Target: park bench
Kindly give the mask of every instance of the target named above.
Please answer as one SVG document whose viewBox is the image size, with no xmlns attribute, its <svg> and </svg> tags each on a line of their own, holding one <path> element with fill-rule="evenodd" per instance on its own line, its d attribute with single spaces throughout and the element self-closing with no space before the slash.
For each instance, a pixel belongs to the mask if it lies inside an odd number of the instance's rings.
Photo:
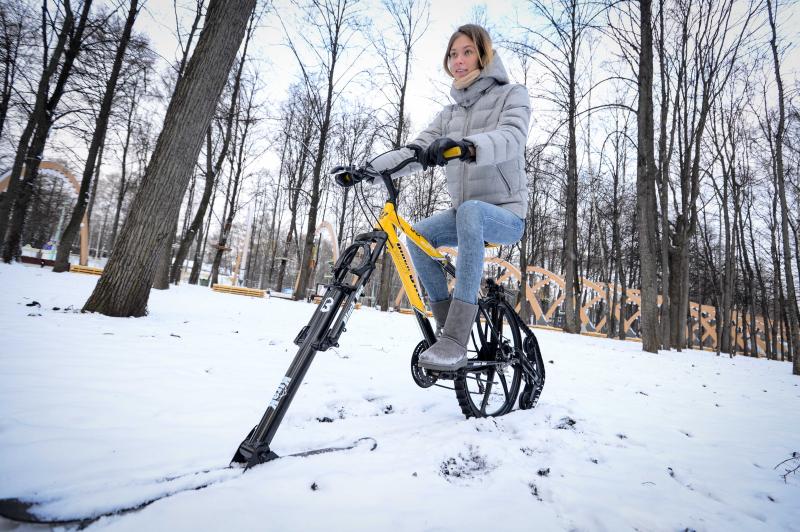
<svg viewBox="0 0 800 532">
<path fill-rule="evenodd" d="M 415 311 L 411 308 L 400 308 L 397 310 L 400 314 L 413 315 Z M 426 315 L 431 318 L 433 315 L 431 311 L 426 311 Z"/>
<path fill-rule="evenodd" d="M 264 290 L 237 286 L 214 284 L 211 290 L 218 292 L 262 298 L 266 295 Z"/>
<path fill-rule="evenodd" d="M 69 271 L 72 272 L 86 274 L 97 275 L 101 275 L 104 269 L 96 267 L 71 264 Z"/>
</svg>

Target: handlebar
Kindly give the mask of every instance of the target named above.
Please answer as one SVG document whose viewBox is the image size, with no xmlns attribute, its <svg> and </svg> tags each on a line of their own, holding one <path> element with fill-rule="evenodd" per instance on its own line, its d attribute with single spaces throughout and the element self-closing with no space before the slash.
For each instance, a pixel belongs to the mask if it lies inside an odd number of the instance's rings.
<svg viewBox="0 0 800 532">
<path fill-rule="evenodd" d="M 383 180 L 389 194 L 389 199 L 392 203 L 396 202 L 398 192 L 391 177 L 395 173 L 401 170 L 410 164 L 418 162 L 417 156 L 413 155 L 392 168 L 381 171 L 380 172 L 368 165 L 362 167 L 346 166 L 337 166 L 330 171 L 330 175 L 343 174 L 349 174 L 354 184 L 368 178 L 371 181 L 379 177 Z M 445 160 L 459 159 L 462 155 L 461 147 L 455 146 L 444 151 L 443 153 Z"/>
</svg>

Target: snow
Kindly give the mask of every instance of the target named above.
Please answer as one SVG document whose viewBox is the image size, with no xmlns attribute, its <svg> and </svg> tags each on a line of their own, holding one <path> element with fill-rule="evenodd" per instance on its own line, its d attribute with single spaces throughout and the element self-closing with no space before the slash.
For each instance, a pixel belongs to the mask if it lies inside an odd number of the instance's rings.
<svg viewBox="0 0 800 532">
<path fill-rule="evenodd" d="M 774 467 L 800 449 L 800 380 L 786 363 L 692 351 L 643 354 L 640 344 L 537 330 L 549 375 L 538 407 L 492 419 L 464 419 L 452 390 L 418 388 L 411 379 L 408 360 L 419 337 L 413 317 L 363 308 L 354 313 L 339 347 L 318 354 L 272 445 L 277 454 L 350 443 L 363 436 L 375 437 L 379 447 L 271 462 L 242 474 L 231 470 L 207 474 L 234 477 L 206 489 L 179 493 L 136 512 L 98 520 L 91 530 L 474 530 L 484 526 L 499 530 L 800 530 L 800 473 L 783 478 L 784 469 Z M 63 518 L 111 509 L 169 490 L 191 478 L 165 484 L 159 479 L 227 465 L 242 438 L 260 418 L 296 352 L 293 339 L 315 309 L 309 303 L 235 296 L 186 285 L 151 293 L 148 317 L 124 319 L 78 313 L 98 278 L 19 265 L 0 265 L 0 496 L 52 500 L 46 515 Z M 0 530 L 42 529 L 0 519 Z"/>
</svg>

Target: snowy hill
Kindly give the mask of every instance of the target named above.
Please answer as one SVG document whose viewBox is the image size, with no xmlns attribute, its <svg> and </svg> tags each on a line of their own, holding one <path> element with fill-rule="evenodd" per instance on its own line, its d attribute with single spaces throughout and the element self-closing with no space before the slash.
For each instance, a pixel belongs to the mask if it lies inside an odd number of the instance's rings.
<svg viewBox="0 0 800 532">
<path fill-rule="evenodd" d="M 355 312 L 337 348 L 319 354 L 272 444 L 278 454 L 350 442 L 365 435 L 377 439 L 378 448 L 274 461 L 204 490 L 184 492 L 130 514 L 99 520 L 90 529 L 141 530 L 529 530 L 800 530 L 800 473 L 784 478 L 774 466 L 800 449 L 800 378 L 792 376 L 789 363 L 715 356 L 707 352 L 643 354 L 639 344 L 537 330 L 549 375 L 538 407 L 493 419 L 464 420 L 452 390 L 418 388 L 411 379 L 408 360 L 419 337 L 412 316 L 361 309 Z M 139 499 L 157 479 L 227 465 L 242 438 L 259 419 L 295 353 L 294 338 L 314 310 L 311 304 L 274 299 L 251 299 L 183 285 L 165 292 L 153 291 L 147 318 L 123 319 L 77 313 L 98 279 L 90 275 L 56 274 L 33 267 L 1 265 L 0 280 L 0 496 L 53 500 L 52 517 L 82 515 Z M 0 530 L 31 529 L 0 519 Z"/>
</svg>

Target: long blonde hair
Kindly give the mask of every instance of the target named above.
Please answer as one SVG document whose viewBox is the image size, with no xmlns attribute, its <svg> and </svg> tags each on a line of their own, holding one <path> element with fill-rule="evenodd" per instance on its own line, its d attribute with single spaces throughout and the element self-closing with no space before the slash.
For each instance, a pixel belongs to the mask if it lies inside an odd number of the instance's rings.
<svg viewBox="0 0 800 532">
<path fill-rule="evenodd" d="M 449 67 L 449 54 L 455 40 L 462 34 L 472 40 L 478 50 L 479 68 L 483 69 L 492 61 L 493 57 L 492 39 L 486 30 L 481 26 L 474 24 L 466 24 L 461 26 L 451 35 L 446 50 L 443 62 L 444 69 L 450 77 L 454 77 Z"/>
</svg>

